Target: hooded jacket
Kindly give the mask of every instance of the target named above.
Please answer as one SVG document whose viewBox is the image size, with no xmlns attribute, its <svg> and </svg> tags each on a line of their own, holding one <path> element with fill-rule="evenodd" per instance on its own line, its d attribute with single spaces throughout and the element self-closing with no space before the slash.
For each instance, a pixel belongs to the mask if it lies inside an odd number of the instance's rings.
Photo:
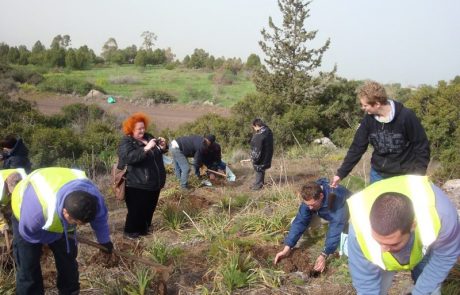
<svg viewBox="0 0 460 295">
<path fill-rule="evenodd" d="M 197 170 L 199 169 L 203 163 L 203 155 L 206 153 L 207 147 L 204 142 L 204 137 L 196 135 L 189 136 L 185 136 L 177 138 L 176 141 L 182 154 L 186 157 L 193 157 L 194 159 L 193 164 Z"/>
<path fill-rule="evenodd" d="M 156 146 L 146 153 L 144 150 L 145 144 L 135 139 L 131 136 L 125 135 L 121 141 L 118 150 L 119 163 L 118 168 L 121 169 L 127 164 L 126 181 L 126 186 L 145 190 L 156 191 L 161 189 L 164 187 L 166 179 L 166 172 L 163 161 L 163 150 Z M 144 138 L 147 142 L 154 138 L 151 134 L 145 133 Z"/>
<path fill-rule="evenodd" d="M 372 154 L 371 163 L 372 168 L 386 178 L 393 176 L 407 174 L 425 175 L 430 159 L 430 149 L 428 140 L 424 129 L 419 120 L 413 111 L 405 107 L 397 101 L 393 101 L 395 105 L 395 114 L 393 120 L 388 123 L 382 123 L 377 121 L 372 115 L 367 114 L 363 119 L 356 133 L 353 141 L 341 166 L 337 171 L 337 175 L 342 179 L 348 175 L 361 158 L 366 151 L 369 143 L 373 146 L 374 150 Z"/>
<path fill-rule="evenodd" d="M 31 165 L 30 161 L 28 157 L 29 152 L 22 139 L 20 137 L 16 143 L 12 150 L 4 155 L 3 169 L 22 168 L 28 173 L 31 171 Z"/>
<path fill-rule="evenodd" d="M 259 131 L 254 134 L 252 138 L 250 143 L 251 147 L 251 159 L 255 170 L 259 172 L 270 168 L 274 149 L 273 136 L 272 132 L 268 126 L 263 126 Z"/>
</svg>

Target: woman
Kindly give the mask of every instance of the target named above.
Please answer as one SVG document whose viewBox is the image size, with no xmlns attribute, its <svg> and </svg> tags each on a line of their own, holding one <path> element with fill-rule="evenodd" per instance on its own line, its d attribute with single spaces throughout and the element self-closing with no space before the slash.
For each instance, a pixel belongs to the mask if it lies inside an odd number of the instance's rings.
<svg viewBox="0 0 460 295">
<path fill-rule="evenodd" d="M 147 235 L 151 224 L 153 215 L 159 198 L 160 190 L 164 187 L 166 176 L 165 168 L 163 163 L 162 154 L 167 152 L 167 146 L 165 140 L 161 137 L 155 138 L 150 134 L 145 132 L 149 122 L 148 117 L 142 113 L 135 113 L 123 122 L 123 131 L 125 135 L 122 139 L 118 149 L 119 164 L 118 168 L 123 169 L 127 164 L 125 200 L 128 211 L 126 218 L 124 230 L 124 236 L 129 239 L 137 239 L 141 235 Z"/>
</svg>

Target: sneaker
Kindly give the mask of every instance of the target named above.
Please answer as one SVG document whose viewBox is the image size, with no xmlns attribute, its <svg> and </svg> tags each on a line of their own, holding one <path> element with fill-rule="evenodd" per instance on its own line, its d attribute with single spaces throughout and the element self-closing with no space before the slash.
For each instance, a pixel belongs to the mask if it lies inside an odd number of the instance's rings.
<svg viewBox="0 0 460 295">
<path fill-rule="evenodd" d="M 135 232 L 136 233 L 130 233 L 124 232 L 123 237 L 126 239 L 135 241 L 133 240 L 139 240 L 139 238 L 140 234 Z"/>
</svg>

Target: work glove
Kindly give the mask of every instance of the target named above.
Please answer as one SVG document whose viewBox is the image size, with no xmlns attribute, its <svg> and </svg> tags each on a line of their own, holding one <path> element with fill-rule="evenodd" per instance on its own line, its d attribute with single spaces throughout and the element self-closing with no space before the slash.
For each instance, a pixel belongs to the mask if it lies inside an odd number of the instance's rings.
<svg viewBox="0 0 460 295">
<path fill-rule="evenodd" d="M 103 249 L 99 249 L 103 252 L 108 254 L 112 254 L 113 248 L 113 243 L 110 241 L 106 243 L 103 243 L 99 244 L 105 248 L 105 250 Z"/>
</svg>

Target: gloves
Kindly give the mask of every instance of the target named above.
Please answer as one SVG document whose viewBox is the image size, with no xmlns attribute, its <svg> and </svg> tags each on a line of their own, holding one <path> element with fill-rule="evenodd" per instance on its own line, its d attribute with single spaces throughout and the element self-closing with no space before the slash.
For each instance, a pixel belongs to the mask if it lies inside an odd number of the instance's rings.
<svg viewBox="0 0 460 295">
<path fill-rule="evenodd" d="M 103 243 L 99 244 L 105 248 L 105 250 L 103 249 L 99 249 L 103 252 L 108 254 L 112 254 L 113 248 L 113 243 L 110 241 L 106 243 Z"/>
</svg>

